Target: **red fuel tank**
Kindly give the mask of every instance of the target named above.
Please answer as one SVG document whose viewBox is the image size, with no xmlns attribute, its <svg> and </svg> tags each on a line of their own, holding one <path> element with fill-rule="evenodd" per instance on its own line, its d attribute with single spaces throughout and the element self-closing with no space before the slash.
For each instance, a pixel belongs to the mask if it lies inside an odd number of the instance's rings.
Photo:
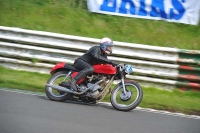
<svg viewBox="0 0 200 133">
<path fill-rule="evenodd" d="M 104 74 L 116 74 L 116 68 L 109 64 L 102 64 L 98 65 L 93 65 L 94 71 L 95 73 Z"/>
</svg>

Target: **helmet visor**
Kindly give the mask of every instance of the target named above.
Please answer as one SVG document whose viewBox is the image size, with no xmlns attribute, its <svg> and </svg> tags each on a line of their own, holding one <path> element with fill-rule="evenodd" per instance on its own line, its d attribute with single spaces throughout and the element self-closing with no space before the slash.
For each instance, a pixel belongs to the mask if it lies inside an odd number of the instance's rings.
<svg viewBox="0 0 200 133">
<path fill-rule="evenodd" d="M 111 54 L 112 52 L 113 45 L 109 45 L 108 44 L 107 49 Z"/>
</svg>

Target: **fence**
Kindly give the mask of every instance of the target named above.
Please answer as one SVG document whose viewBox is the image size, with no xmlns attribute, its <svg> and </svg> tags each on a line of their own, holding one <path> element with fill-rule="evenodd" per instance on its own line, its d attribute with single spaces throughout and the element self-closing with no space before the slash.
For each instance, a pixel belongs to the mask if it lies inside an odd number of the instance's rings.
<svg viewBox="0 0 200 133">
<path fill-rule="evenodd" d="M 48 73 L 51 68 L 58 62 L 66 62 L 72 65 L 76 58 L 80 56 L 88 50 L 91 46 L 98 45 L 100 41 L 100 39 L 81 37 L 47 32 L 39 31 L 35 31 L 17 28 L 13 28 L 0 26 L 0 65 L 3 66 L 15 69 Z M 198 89 L 200 88 L 199 80 L 200 81 L 199 75 L 200 71 L 198 67 L 200 64 L 199 59 L 200 51 L 194 51 L 180 50 L 176 48 L 171 48 L 151 46 L 138 44 L 134 44 L 114 41 L 115 46 L 112 55 L 107 58 L 122 63 L 131 64 L 133 68 L 134 74 L 132 75 L 128 75 L 127 78 L 139 81 L 141 85 L 148 86 L 153 86 L 165 89 L 172 89 L 177 87 L 182 88 L 186 88 L 190 87 Z M 180 54 L 183 58 L 179 58 Z"/>
</svg>

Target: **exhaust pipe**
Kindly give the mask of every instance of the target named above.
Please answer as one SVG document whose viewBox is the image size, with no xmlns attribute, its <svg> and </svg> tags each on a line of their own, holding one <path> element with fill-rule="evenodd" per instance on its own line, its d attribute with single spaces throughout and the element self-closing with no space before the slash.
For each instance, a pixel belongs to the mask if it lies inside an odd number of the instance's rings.
<svg viewBox="0 0 200 133">
<path fill-rule="evenodd" d="M 82 92 L 79 92 L 73 91 L 64 87 L 54 85 L 48 84 L 45 85 L 48 87 L 50 87 L 56 90 L 68 93 L 72 93 L 75 94 L 80 95 L 84 93 L 90 89 L 88 88 Z"/>
<path fill-rule="evenodd" d="M 45 85 L 48 87 L 50 87 L 56 90 L 68 93 L 72 93 L 75 94 L 77 93 L 73 91 L 64 87 L 54 85 L 48 84 Z"/>
</svg>

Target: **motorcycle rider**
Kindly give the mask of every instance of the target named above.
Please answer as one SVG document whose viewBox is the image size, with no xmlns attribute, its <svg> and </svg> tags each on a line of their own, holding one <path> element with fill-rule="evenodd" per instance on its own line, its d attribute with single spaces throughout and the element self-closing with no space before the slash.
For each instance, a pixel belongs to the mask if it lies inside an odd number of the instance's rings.
<svg viewBox="0 0 200 133">
<path fill-rule="evenodd" d="M 69 84 L 74 91 L 77 91 L 76 82 L 77 82 L 81 79 L 94 72 L 94 69 L 92 65 L 97 64 L 110 64 L 114 66 L 118 65 L 116 63 L 112 61 L 107 58 L 107 55 L 112 53 L 112 49 L 114 45 L 112 40 L 109 38 L 105 37 L 101 39 L 99 46 L 94 46 L 89 49 L 85 54 L 75 60 L 74 65 L 75 68 L 79 70 L 81 70 L 76 76 L 69 81 Z"/>
</svg>

